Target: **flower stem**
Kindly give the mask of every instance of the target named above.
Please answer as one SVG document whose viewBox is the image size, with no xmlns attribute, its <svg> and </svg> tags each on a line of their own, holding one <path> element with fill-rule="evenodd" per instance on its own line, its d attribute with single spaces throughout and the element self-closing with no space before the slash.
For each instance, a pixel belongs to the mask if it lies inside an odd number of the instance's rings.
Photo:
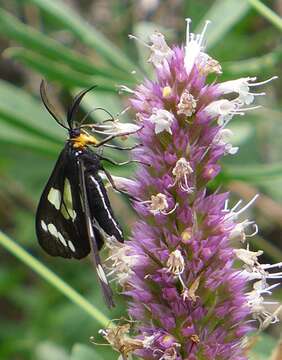
<svg viewBox="0 0 282 360">
<path fill-rule="evenodd" d="M 0 232 L 0 244 L 7 250 L 15 256 L 24 263 L 58 290 L 74 303 L 86 312 L 97 321 L 104 327 L 108 325 L 110 320 L 101 312 L 96 308 L 82 296 L 50 270 L 44 265 L 32 256 L 25 250 L 17 244 L 1 231 Z"/>
<path fill-rule="evenodd" d="M 278 15 L 264 4 L 259 0 L 248 0 L 251 5 L 263 16 L 267 19 L 275 26 L 281 31 L 282 31 L 282 20 L 280 16 Z"/>
</svg>

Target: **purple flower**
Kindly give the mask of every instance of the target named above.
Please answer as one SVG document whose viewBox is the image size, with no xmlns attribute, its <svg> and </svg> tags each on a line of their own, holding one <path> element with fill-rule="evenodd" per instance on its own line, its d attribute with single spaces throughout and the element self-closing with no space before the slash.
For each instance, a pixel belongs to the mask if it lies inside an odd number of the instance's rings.
<svg viewBox="0 0 282 360">
<path fill-rule="evenodd" d="M 231 144 L 232 132 L 226 127 L 233 117 L 259 107 L 250 105 L 256 97 L 265 93 L 252 93 L 249 89 L 268 82 L 255 83 L 255 78 L 246 78 L 220 83 L 207 83 L 207 75 L 222 73 L 220 64 L 204 52 L 204 34 L 208 25 L 208 21 L 200 35 L 189 32 L 190 20 L 187 20 L 187 37 L 185 46 L 169 48 L 162 34 L 156 33 L 150 38 L 152 44 L 147 46 L 151 49 L 150 61 L 155 68 L 156 80 L 146 80 L 132 92 L 131 106 L 136 112 L 137 125 L 142 127 L 138 133 L 139 141 L 144 145 L 134 151 L 134 158 L 150 165 L 140 165 L 135 181 L 130 180 L 128 190 L 138 200 L 133 204 L 140 219 L 134 227 L 131 240 L 122 245 L 113 239 L 109 244 L 112 271 L 122 286 L 124 293 L 129 299 L 128 311 L 132 319 L 136 320 L 136 337 L 140 342 L 138 348 L 132 349 L 141 359 L 178 360 L 182 359 L 233 360 L 245 360 L 244 350 L 245 336 L 258 324 L 260 329 L 278 320 L 277 313 L 271 314 L 265 308 L 264 294 L 269 294 L 277 284 L 269 286 L 266 279 L 280 279 L 282 273 L 268 273 L 275 267 L 281 267 L 282 263 L 274 265 L 261 265 L 258 260 L 261 251 L 254 252 L 249 249 L 248 238 L 257 233 L 257 226 L 253 221 L 237 219 L 256 199 L 257 195 L 246 205 L 240 208 L 241 201 L 230 209 L 228 205 L 228 193 L 207 193 L 207 185 L 220 171 L 219 159 L 228 154 L 234 155 L 239 149 Z M 238 259 L 244 268 L 236 268 L 233 263 Z M 126 189 L 126 180 L 119 179 L 120 186 Z M 223 97 L 227 94 L 234 94 L 232 101 Z M 236 250 L 230 245 L 237 241 Z M 251 280 L 252 290 L 246 287 Z M 245 248 L 237 249 L 240 242 Z"/>
</svg>

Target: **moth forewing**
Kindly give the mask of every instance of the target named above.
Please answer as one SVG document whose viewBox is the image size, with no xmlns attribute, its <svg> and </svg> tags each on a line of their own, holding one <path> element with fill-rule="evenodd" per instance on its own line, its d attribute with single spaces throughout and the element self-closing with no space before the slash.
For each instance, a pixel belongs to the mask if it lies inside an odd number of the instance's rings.
<svg viewBox="0 0 282 360">
<path fill-rule="evenodd" d="M 68 144 L 66 144 L 57 161 L 43 192 L 37 209 L 36 218 L 36 230 L 39 243 L 46 252 L 52 256 L 57 256 L 80 259 L 86 256 L 90 251 L 90 247 L 86 230 L 84 215 L 82 211 L 82 207 L 81 200 L 77 191 L 78 184 L 79 184 L 75 169 L 76 165 L 75 158 L 73 151 Z"/>
</svg>

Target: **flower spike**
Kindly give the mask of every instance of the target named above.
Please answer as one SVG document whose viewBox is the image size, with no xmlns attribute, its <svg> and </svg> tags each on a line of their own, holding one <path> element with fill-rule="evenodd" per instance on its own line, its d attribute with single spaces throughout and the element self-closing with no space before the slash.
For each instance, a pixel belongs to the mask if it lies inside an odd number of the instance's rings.
<svg viewBox="0 0 282 360">
<path fill-rule="evenodd" d="M 260 82 L 253 76 L 224 82 L 207 83 L 207 75 L 223 73 L 220 64 L 205 53 L 205 37 L 210 21 L 206 22 L 200 34 L 192 34 L 191 29 L 191 19 L 186 19 L 186 42 L 184 46 L 168 46 L 163 35 L 159 33 L 152 34 L 149 44 L 144 44 L 151 52 L 149 60 L 155 71 L 154 80 L 146 80 L 135 89 L 130 91 L 130 103 L 136 114 L 136 126 L 140 128 L 136 134 L 141 146 L 133 150 L 133 157 L 141 163 L 133 180 L 117 178 L 117 186 L 125 189 L 131 196 L 139 219 L 133 227 L 131 240 L 122 244 L 112 240 L 106 241 L 111 254 L 106 263 L 110 274 L 118 281 L 123 292 L 129 298 L 128 309 L 130 317 L 134 320 L 133 335 L 129 335 L 126 328 L 119 327 L 118 339 L 108 330 L 102 334 L 109 343 L 124 356 L 136 355 L 139 359 L 180 360 L 246 360 L 245 353 L 246 336 L 253 330 L 250 326 L 257 326 L 259 331 L 277 322 L 281 308 L 269 298 L 282 279 L 282 263 L 261 265 L 262 251 L 252 249 L 252 239 L 258 232 L 258 226 L 249 217 L 251 208 L 257 199 L 257 194 L 245 205 L 240 199 L 234 206 L 229 206 L 229 194 L 218 191 L 213 192 L 208 185 L 221 170 L 219 162 L 224 156 L 236 154 L 239 149 L 231 143 L 233 134 L 227 126 L 233 117 L 260 108 L 252 103 L 264 94 L 264 89 L 256 91 L 252 88 L 267 84 L 276 77 Z M 107 131 L 123 131 L 123 125 L 118 126 Z M 248 209 L 248 219 L 243 217 Z"/>
</svg>

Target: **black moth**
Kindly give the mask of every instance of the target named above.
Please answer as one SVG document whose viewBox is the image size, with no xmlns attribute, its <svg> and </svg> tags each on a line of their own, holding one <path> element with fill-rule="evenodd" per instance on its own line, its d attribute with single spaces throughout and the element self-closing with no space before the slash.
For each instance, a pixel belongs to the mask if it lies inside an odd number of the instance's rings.
<svg viewBox="0 0 282 360">
<path fill-rule="evenodd" d="M 124 241 L 122 231 L 114 215 L 102 180 L 98 172 L 103 171 L 113 186 L 113 181 L 110 175 L 102 166 L 101 159 L 116 163 L 111 160 L 103 157 L 92 150 L 88 146 L 94 147 L 107 146 L 106 143 L 118 135 L 109 135 L 99 142 L 91 133 L 91 125 L 83 125 L 75 120 L 79 106 L 85 94 L 93 88 L 86 89 L 78 94 L 74 99 L 67 112 L 66 124 L 60 118 L 47 98 L 45 81 L 42 81 L 40 88 L 41 98 L 46 108 L 56 121 L 60 125 L 68 130 L 69 136 L 62 150 L 40 199 L 36 215 L 36 231 L 39 243 L 46 252 L 52 256 L 80 259 L 86 257 L 92 249 L 94 262 L 98 278 L 108 307 L 114 306 L 111 289 L 109 285 L 100 259 L 99 252 L 103 245 L 103 232 L 108 236 L 113 236 L 120 242 Z M 112 145 L 107 145 L 120 149 L 125 149 Z"/>
</svg>

